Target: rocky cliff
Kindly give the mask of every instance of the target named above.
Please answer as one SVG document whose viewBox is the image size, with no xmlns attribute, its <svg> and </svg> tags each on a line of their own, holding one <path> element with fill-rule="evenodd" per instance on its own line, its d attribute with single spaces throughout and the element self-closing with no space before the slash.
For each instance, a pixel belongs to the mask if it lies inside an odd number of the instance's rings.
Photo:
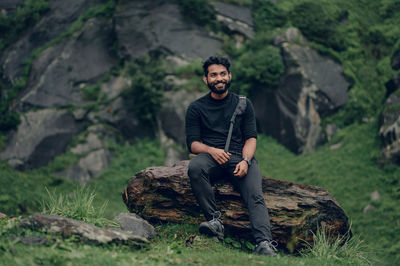
<svg viewBox="0 0 400 266">
<path fill-rule="evenodd" d="M 179 91 L 179 77 L 169 84 L 163 93 L 161 106 L 154 125 L 145 124 L 131 109 L 136 107 L 127 105 L 125 91 L 134 85 L 126 67 L 131 62 L 148 55 L 161 55 L 168 75 L 173 77 L 176 68 L 224 51 L 225 40 L 233 40 L 237 47 L 255 36 L 251 8 L 224 3 L 214 2 L 209 6 L 215 16 L 216 27 L 201 25 L 187 18 L 178 1 L 129 1 L 79 0 L 67 1 L 56 0 L 49 2 L 49 9 L 35 24 L 28 27 L 18 35 L 17 39 L 6 47 L 0 54 L 1 84 L 6 84 L 2 90 L 3 96 L 15 88 L 17 84 L 24 84 L 8 107 L 10 111 L 20 113 L 21 121 L 17 128 L 7 132 L 7 139 L 0 157 L 19 169 L 30 169 L 45 166 L 57 156 L 66 152 L 74 153 L 80 159 L 56 174 L 84 183 L 97 176 L 108 164 L 112 156 L 106 141 L 119 135 L 131 141 L 146 136 L 159 137 L 167 151 L 167 165 L 187 157 L 184 146 L 184 114 L 189 103 L 206 92 Z M 285 72 L 274 92 L 261 90 L 252 97 L 260 130 L 272 136 L 296 153 L 311 151 L 324 141 L 326 135 L 320 125 L 321 117 L 334 112 L 347 101 L 349 84 L 345 79 L 340 65 L 309 47 L 306 40 L 297 29 L 292 28 L 275 38 L 274 45 L 280 48 L 285 64 Z M 6 1 L 0 5 L 0 9 L 10 16 L 20 2 Z M 176 144 L 182 147 L 181 152 L 171 148 Z"/>
</svg>

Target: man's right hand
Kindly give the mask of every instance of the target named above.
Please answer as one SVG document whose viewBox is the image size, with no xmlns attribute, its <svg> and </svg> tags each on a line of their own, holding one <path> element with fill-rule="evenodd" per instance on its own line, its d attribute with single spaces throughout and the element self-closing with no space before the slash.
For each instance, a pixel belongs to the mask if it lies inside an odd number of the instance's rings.
<svg viewBox="0 0 400 266">
<path fill-rule="evenodd" d="M 218 163 L 221 165 L 225 163 L 230 160 L 231 153 L 227 152 L 227 153 L 222 149 L 215 148 L 213 147 L 209 147 L 207 151 L 217 162 Z"/>
</svg>

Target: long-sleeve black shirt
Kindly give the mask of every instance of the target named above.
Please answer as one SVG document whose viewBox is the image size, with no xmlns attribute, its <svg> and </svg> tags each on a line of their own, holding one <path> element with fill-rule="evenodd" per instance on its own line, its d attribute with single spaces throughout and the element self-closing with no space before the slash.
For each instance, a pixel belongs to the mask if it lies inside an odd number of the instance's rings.
<svg viewBox="0 0 400 266">
<path fill-rule="evenodd" d="M 228 134 L 231 118 L 239 101 L 239 96 L 233 93 L 229 92 L 223 100 L 217 100 L 211 97 L 211 92 L 191 103 L 186 112 L 186 140 L 188 149 L 191 153 L 191 145 L 194 141 L 198 141 L 212 147 L 224 149 Z M 246 98 L 247 103 L 245 112 L 237 116 L 234 125 L 229 151 L 231 153 L 241 155 L 245 141 L 250 138 L 257 138 L 256 124 L 253 106 L 250 101 Z"/>
</svg>

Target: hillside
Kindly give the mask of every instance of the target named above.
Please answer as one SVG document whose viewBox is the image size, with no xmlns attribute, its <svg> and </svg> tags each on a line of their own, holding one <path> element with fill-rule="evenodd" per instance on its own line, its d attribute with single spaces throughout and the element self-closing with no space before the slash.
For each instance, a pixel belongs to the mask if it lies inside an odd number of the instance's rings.
<svg viewBox="0 0 400 266">
<path fill-rule="evenodd" d="M 11 217 L 25 216 L 41 210 L 41 202 L 49 199 L 46 190 L 67 195 L 83 184 L 96 192 L 95 207 L 100 208 L 104 201 L 109 201 L 104 216 L 109 219 L 126 209 L 121 199 L 121 193 L 132 174 L 149 166 L 169 164 L 188 157 L 185 147 L 182 117 L 189 102 L 208 91 L 201 81 L 201 61 L 210 54 L 219 53 L 228 55 L 233 63 L 232 91 L 246 95 L 253 101 L 256 109 L 259 137 L 256 156 L 264 176 L 318 186 L 328 190 L 342 206 L 352 223 L 352 234 L 363 241 L 367 259 L 374 264 L 393 265 L 400 262 L 400 176 L 397 120 L 399 116 L 397 97 L 399 89 L 400 19 L 400 4 L 398 0 L 370 1 L 321 0 L 317 2 L 286 0 L 229 0 L 216 2 L 193 0 L 184 1 L 176 0 L 155 2 L 114 0 L 74 0 L 74 5 L 68 5 L 58 0 L 27 0 L 0 3 L 0 78 L 1 97 L 0 114 L 0 211 Z M 84 246 L 84 251 L 74 242 L 56 242 L 52 249 L 12 243 L 6 220 L 1 220 L 0 254 L 4 256 L 6 264 L 95 264 L 136 263 L 149 264 L 223 264 L 229 262 L 235 264 L 267 262 L 271 264 L 321 264 L 321 259 L 306 256 L 290 257 L 282 254 L 276 259 L 254 257 L 229 245 L 202 239 L 191 250 L 183 244 L 189 236 L 197 233 L 197 228 L 181 225 L 157 225 L 160 234 L 146 251 L 129 251 L 114 247 Z M 322 257 L 325 264 L 363 264 L 362 260 L 344 256 L 337 258 Z"/>
</svg>

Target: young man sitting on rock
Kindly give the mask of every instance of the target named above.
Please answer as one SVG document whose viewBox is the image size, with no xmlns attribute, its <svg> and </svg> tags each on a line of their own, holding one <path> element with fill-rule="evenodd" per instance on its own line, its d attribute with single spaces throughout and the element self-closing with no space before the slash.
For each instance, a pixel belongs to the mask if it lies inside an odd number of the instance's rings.
<svg viewBox="0 0 400 266">
<path fill-rule="evenodd" d="M 234 113 L 239 102 L 239 96 L 229 91 L 232 75 L 229 69 L 231 64 L 227 58 L 216 56 L 212 56 L 205 61 L 203 65 L 204 74 L 203 81 L 211 89 L 209 93 L 190 104 L 186 114 L 186 131 L 187 145 L 190 152 L 198 155 L 190 161 L 188 172 L 193 192 L 205 216 L 208 221 L 201 223 L 199 229 L 200 233 L 224 239 L 224 230 L 221 214 L 217 209 L 213 190 L 209 179 L 220 178 L 225 175 L 239 190 L 246 206 L 248 208 L 252 232 L 257 244 L 255 250 L 256 254 L 276 256 L 276 249 L 272 240 L 268 211 L 263 197 L 261 183 L 262 179 L 261 172 L 254 157 L 257 137 L 255 117 L 251 102 L 246 98 L 243 113 L 237 115 L 234 120 L 233 129 L 229 144 L 226 143 L 233 113 Z"/>
</svg>

